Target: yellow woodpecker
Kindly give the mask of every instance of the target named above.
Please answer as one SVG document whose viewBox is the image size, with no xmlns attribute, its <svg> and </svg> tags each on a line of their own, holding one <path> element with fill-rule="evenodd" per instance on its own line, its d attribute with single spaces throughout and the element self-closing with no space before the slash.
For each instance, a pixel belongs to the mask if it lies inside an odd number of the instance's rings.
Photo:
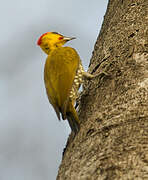
<svg viewBox="0 0 148 180">
<path fill-rule="evenodd" d="M 69 124 L 72 130 L 75 134 L 79 131 L 79 127 L 80 123 L 77 113 L 74 107 L 75 102 L 78 95 L 78 90 L 83 81 L 83 77 L 91 78 L 94 77 L 94 76 L 84 71 L 80 58 L 76 50 L 70 47 L 63 47 L 63 46 L 66 42 L 70 40 L 75 39 L 74 37 L 66 37 L 56 32 L 48 32 L 44 34 L 38 39 L 37 43 L 46 54 L 48 55 L 46 61 L 44 71 L 44 78 L 46 90 L 49 101 L 52 105 L 56 113 L 59 120 L 60 120 L 60 112 L 63 120 L 68 119 Z"/>
</svg>

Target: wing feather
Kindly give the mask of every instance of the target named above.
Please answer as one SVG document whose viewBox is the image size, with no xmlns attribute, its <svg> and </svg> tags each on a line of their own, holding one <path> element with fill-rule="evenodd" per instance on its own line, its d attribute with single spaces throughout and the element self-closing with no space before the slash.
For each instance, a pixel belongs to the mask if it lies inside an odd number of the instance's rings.
<svg viewBox="0 0 148 180">
<path fill-rule="evenodd" d="M 44 71 L 44 77 L 47 94 L 50 102 L 53 106 L 59 118 L 57 110 L 58 108 L 59 110 L 62 114 L 63 119 L 67 118 L 66 117 L 66 113 L 67 105 L 69 98 L 69 93 L 72 87 L 75 75 L 79 65 L 80 60 L 79 56 L 75 50 L 73 48 L 69 47 L 60 47 L 62 48 L 58 48 L 51 53 L 47 58 Z"/>
</svg>

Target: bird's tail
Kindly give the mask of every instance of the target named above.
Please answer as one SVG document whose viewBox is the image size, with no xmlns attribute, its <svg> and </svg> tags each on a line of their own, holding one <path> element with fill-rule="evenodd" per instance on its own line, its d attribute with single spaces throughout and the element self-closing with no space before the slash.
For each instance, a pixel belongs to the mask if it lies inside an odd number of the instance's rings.
<svg viewBox="0 0 148 180">
<path fill-rule="evenodd" d="M 75 133 L 73 134 L 77 134 L 80 128 L 80 121 L 77 113 L 72 103 L 73 102 L 69 102 L 68 111 L 66 113 L 67 119 L 71 128 L 71 130 Z"/>
</svg>

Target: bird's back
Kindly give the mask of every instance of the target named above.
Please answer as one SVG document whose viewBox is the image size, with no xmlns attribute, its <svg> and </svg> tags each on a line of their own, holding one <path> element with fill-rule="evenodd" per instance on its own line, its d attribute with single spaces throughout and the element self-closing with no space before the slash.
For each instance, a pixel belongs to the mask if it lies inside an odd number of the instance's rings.
<svg viewBox="0 0 148 180">
<path fill-rule="evenodd" d="M 48 56 L 46 62 L 44 72 L 44 78 L 47 94 L 50 102 L 53 106 L 56 112 L 59 119 L 60 119 L 60 112 L 62 113 L 62 117 L 66 117 L 67 106 L 69 103 L 69 94 L 72 87 L 75 75 L 79 65 L 80 61 L 79 55 L 77 53 L 73 48 L 69 47 L 59 47 L 52 51 L 51 52 Z"/>
</svg>

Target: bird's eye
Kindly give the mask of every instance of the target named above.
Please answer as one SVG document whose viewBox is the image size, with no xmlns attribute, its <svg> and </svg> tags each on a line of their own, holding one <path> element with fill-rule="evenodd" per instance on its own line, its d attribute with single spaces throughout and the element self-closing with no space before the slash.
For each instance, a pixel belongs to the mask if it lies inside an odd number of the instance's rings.
<svg viewBox="0 0 148 180">
<path fill-rule="evenodd" d="M 59 36 L 59 40 L 62 40 L 63 39 L 62 35 L 60 38 Z"/>
</svg>

